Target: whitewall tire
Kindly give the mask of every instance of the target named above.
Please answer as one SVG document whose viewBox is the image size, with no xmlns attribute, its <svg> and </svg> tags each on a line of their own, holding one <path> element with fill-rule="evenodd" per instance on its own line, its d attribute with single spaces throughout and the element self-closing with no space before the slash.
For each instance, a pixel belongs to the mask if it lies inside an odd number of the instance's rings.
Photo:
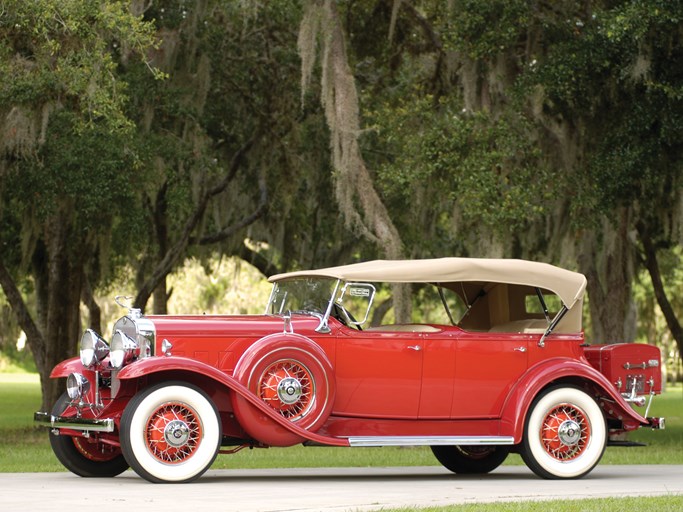
<svg viewBox="0 0 683 512">
<path fill-rule="evenodd" d="M 579 478 L 589 473 L 599 462 L 604 452 L 607 441 L 607 432 L 606 421 L 600 408 L 593 398 L 583 391 L 573 386 L 559 386 L 548 389 L 534 400 L 527 415 L 521 452 L 522 458 L 530 469 L 539 476 L 549 479 L 566 479 Z"/>
<path fill-rule="evenodd" d="M 152 482 L 189 482 L 201 476 L 213 463 L 221 445 L 222 429 L 218 412 L 214 404 L 202 390 L 190 384 L 181 382 L 165 382 L 150 387 L 137 394 L 125 408 L 121 421 L 121 445 L 124 456 L 132 468 L 142 477 Z"/>
</svg>

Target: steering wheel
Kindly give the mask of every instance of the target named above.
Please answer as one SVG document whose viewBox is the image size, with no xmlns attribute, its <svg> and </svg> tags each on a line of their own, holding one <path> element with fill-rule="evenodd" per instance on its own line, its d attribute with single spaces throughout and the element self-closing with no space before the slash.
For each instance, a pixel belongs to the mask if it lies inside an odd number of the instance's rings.
<svg viewBox="0 0 683 512">
<path fill-rule="evenodd" d="M 357 321 L 352 314 L 341 305 L 335 302 L 333 309 L 332 316 L 338 320 L 346 326 L 350 328 L 356 327 L 360 332 L 363 330 L 360 324 L 356 323 Z M 349 325 L 349 320 L 354 323 L 351 325 Z"/>
</svg>

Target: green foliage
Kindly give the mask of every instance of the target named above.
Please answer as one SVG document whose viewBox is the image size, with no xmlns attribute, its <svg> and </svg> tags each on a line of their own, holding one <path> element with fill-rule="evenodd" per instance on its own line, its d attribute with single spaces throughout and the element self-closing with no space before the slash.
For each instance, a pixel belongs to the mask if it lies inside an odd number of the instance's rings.
<svg viewBox="0 0 683 512">
<path fill-rule="evenodd" d="M 582 169 L 573 179 L 577 193 L 572 206 L 575 221 L 583 224 L 600 213 L 609 216 L 617 208 L 639 203 L 644 210 L 669 208 L 680 187 L 680 161 L 683 155 L 679 141 L 683 135 L 681 66 L 683 62 L 683 44 L 679 29 L 683 19 L 683 5 L 679 2 L 658 2 L 624 1 L 607 7 L 596 5 L 590 10 L 571 19 L 574 23 L 573 30 L 558 31 L 553 44 L 547 45 L 519 78 L 522 94 L 527 95 L 535 88 L 541 87 L 547 99 L 546 103 L 549 113 L 569 119 L 581 128 L 586 143 Z"/>
<path fill-rule="evenodd" d="M 466 111 L 457 97 L 437 99 L 430 95 L 420 95 L 417 90 L 414 95 L 383 106 L 372 113 L 371 121 L 384 145 L 383 154 L 388 156 L 377 170 L 379 183 L 389 200 L 398 203 L 413 202 L 414 208 L 407 210 L 409 224 L 417 221 L 423 207 L 436 214 L 444 232 L 451 229 L 449 217 L 454 208 L 457 212 L 463 229 L 494 232 L 500 235 L 525 228 L 530 222 L 545 214 L 550 192 L 550 175 L 540 159 L 538 149 L 528 137 L 528 123 L 521 117 L 494 117 L 487 113 Z M 417 222 L 416 240 L 424 237 L 424 225 Z M 429 199 L 423 203 L 419 202 L 420 190 Z"/>
<path fill-rule="evenodd" d="M 435 22 L 440 28 L 445 48 L 463 53 L 472 59 L 490 59 L 507 49 L 515 47 L 524 35 L 531 18 L 534 7 L 528 0 L 493 0 L 489 1 L 473 0 L 454 0 L 448 9 L 443 9 L 441 1 L 434 3 Z"/>
<path fill-rule="evenodd" d="M 112 130 L 131 128 L 131 123 L 122 111 L 126 96 L 126 83 L 117 79 L 115 54 L 120 51 L 141 54 L 156 43 L 154 27 L 131 14 L 127 2 L 121 1 L 101 2 L 97 1 L 49 0 L 26 2 L 19 0 L 9 0 L 3 3 L 3 14 L 0 18 L 0 72 L 5 78 L 0 86 L 0 106 L 52 102 L 78 112 L 80 122 L 85 125 L 101 120 Z"/>
<path fill-rule="evenodd" d="M 22 167 L 14 187 L 29 208 L 37 207 L 39 218 L 43 219 L 53 212 L 60 199 L 66 199 L 78 205 L 75 210 L 80 228 L 88 230 L 107 224 L 113 213 L 123 213 L 129 210 L 134 198 L 134 191 L 141 185 L 136 167 L 136 158 L 133 148 L 134 139 L 126 132 L 111 132 L 103 125 L 92 123 L 76 132 L 77 116 L 68 111 L 58 111 L 52 117 L 45 144 L 40 147 L 37 159 Z"/>
</svg>

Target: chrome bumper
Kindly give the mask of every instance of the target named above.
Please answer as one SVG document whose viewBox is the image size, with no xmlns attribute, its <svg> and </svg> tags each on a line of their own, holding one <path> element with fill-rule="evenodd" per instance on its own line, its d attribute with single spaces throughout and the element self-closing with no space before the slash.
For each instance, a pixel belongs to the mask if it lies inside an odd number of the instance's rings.
<svg viewBox="0 0 683 512">
<path fill-rule="evenodd" d="M 54 416 L 44 412 L 36 412 L 34 415 L 34 423 L 38 426 L 60 429 L 63 428 L 73 430 L 93 432 L 113 432 L 115 428 L 115 424 L 114 419 L 110 418 L 94 419 Z"/>
<path fill-rule="evenodd" d="M 664 429 L 665 427 L 665 418 L 661 417 L 647 417 L 646 419 L 648 420 L 649 426 L 653 429 Z"/>
</svg>

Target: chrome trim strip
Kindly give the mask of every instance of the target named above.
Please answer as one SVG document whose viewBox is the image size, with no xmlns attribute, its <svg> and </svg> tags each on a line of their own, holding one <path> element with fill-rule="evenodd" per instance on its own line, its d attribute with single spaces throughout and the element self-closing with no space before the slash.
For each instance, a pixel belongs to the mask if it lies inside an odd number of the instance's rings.
<svg viewBox="0 0 683 512">
<path fill-rule="evenodd" d="M 44 412 L 36 412 L 34 415 L 34 423 L 40 426 L 55 428 L 62 428 L 74 430 L 94 432 L 113 432 L 115 428 L 114 418 L 91 419 L 81 418 L 54 416 Z"/>
<path fill-rule="evenodd" d="M 514 438 L 511 436 L 362 436 L 360 437 L 348 437 L 349 445 L 353 447 L 390 446 L 457 445 L 514 445 Z"/>
</svg>

